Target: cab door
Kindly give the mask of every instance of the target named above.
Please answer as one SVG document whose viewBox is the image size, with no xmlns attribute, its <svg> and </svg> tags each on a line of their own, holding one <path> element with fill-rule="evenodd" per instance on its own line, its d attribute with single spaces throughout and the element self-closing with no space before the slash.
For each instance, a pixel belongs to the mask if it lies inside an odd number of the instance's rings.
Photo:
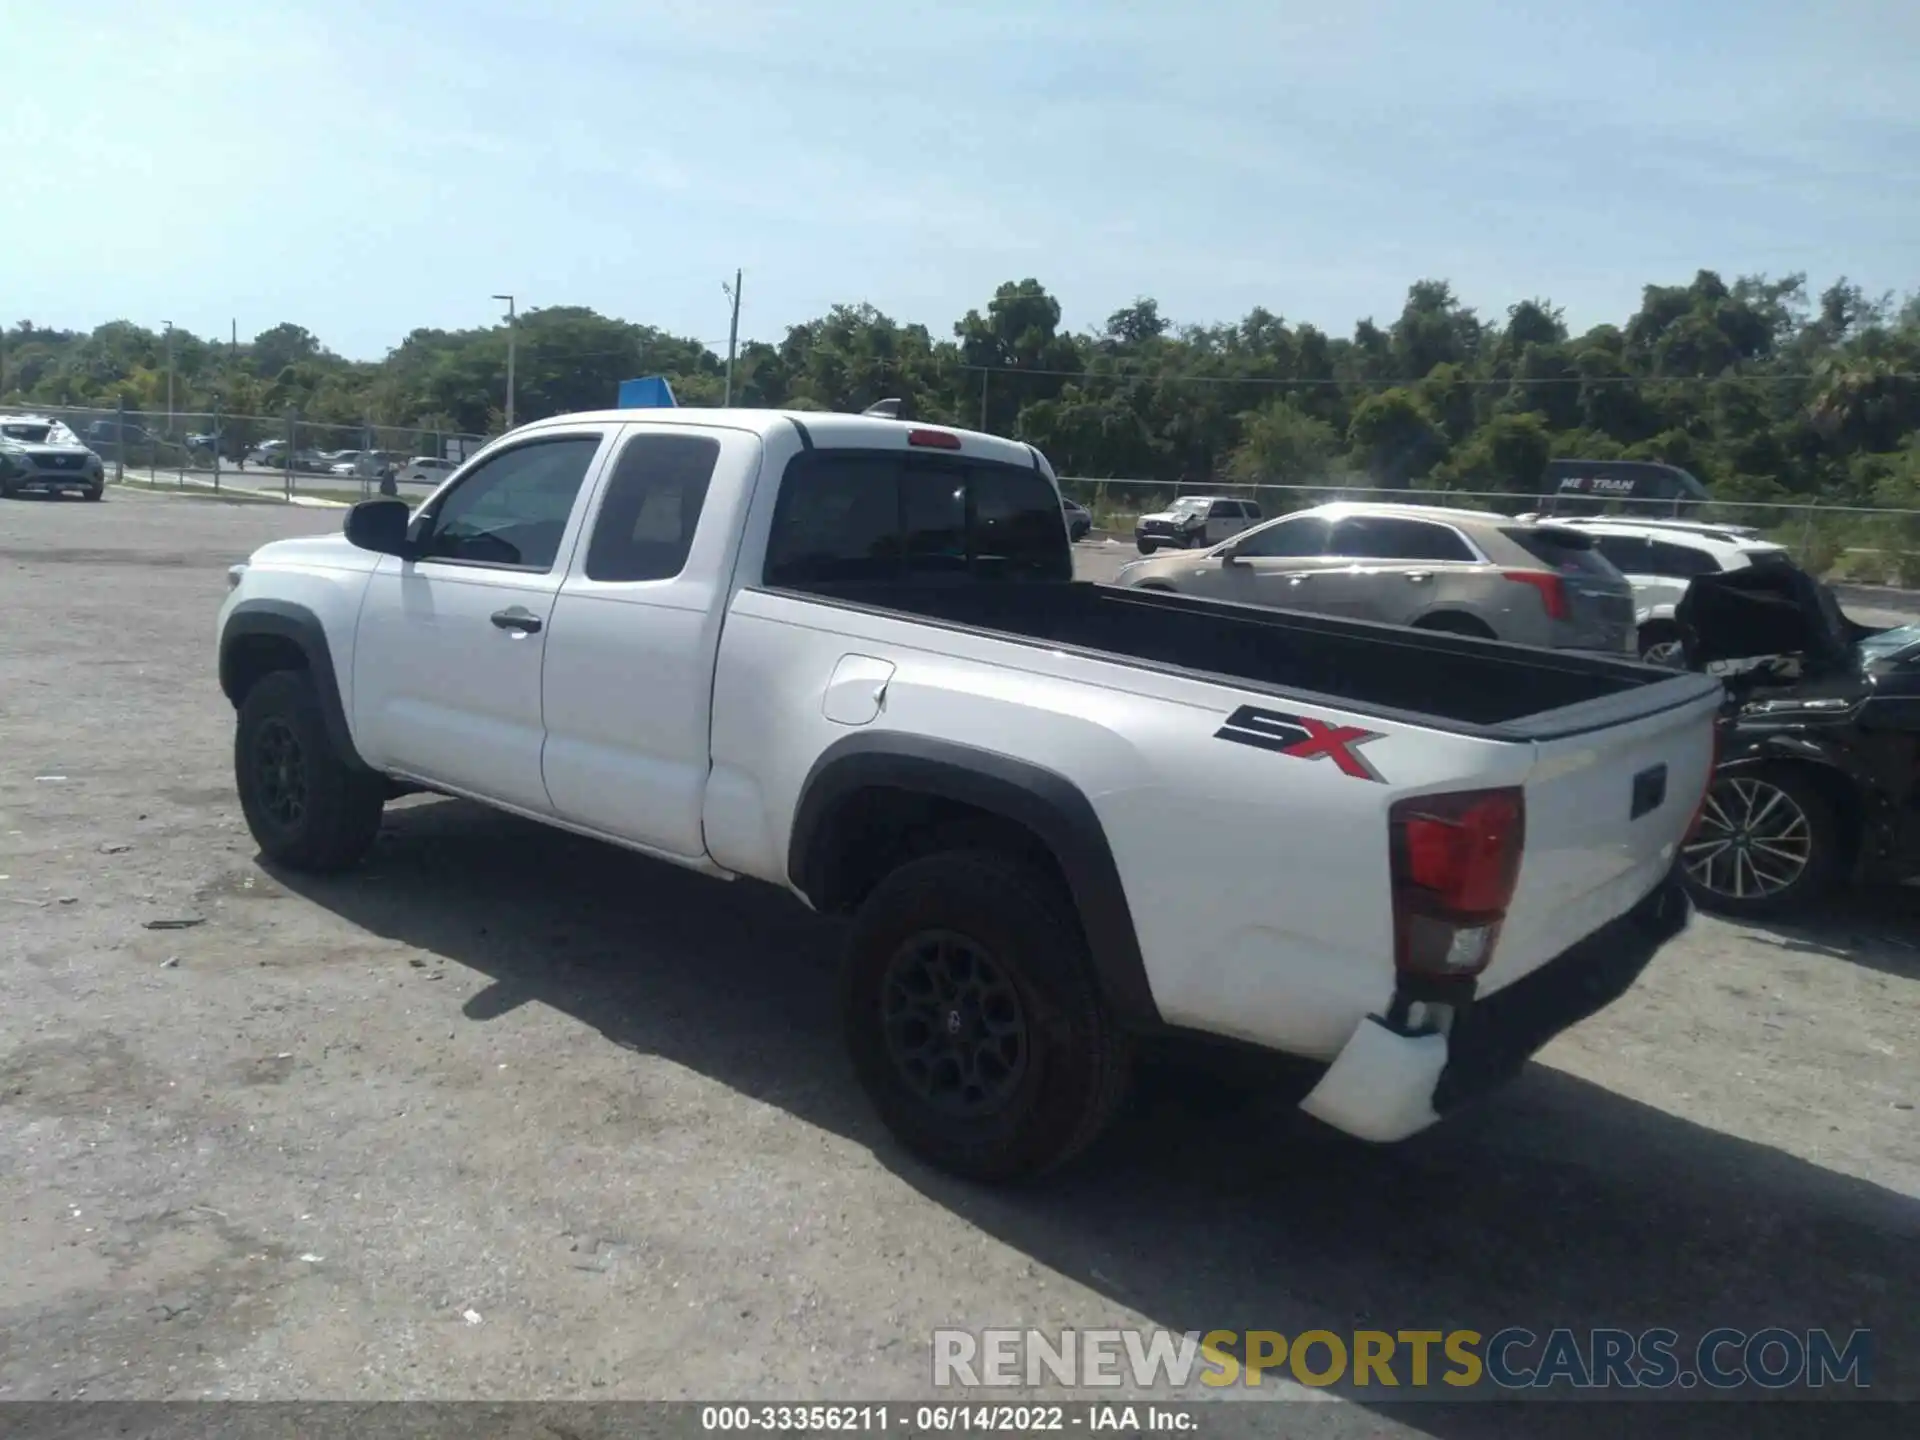
<svg viewBox="0 0 1920 1440">
<path fill-rule="evenodd" d="M 541 678 L 555 600 L 578 529 L 578 502 L 614 425 L 588 424 L 540 433 L 487 454 L 430 502 L 414 520 L 418 552 L 409 560 L 383 556 L 368 585 L 355 632 L 352 698 L 356 744 L 371 765 L 415 779 L 542 814 L 552 812 L 540 770 L 543 741 Z"/>
<path fill-rule="evenodd" d="M 1250 523 L 1244 503 L 1236 500 L 1215 500 L 1211 506 L 1206 520 L 1205 541 L 1208 546 L 1217 545 L 1248 527 Z"/>
</svg>

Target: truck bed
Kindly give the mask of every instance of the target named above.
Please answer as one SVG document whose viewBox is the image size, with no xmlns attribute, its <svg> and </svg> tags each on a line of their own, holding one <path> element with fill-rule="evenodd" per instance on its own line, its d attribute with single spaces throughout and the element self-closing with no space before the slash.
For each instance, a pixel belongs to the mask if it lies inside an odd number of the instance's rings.
<svg viewBox="0 0 1920 1440">
<path fill-rule="evenodd" d="M 1616 701 L 1652 686 L 1670 685 L 1674 704 L 1688 703 L 1702 692 L 1701 678 L 1608 657 L 1519 646 L 1491 640 L 1093 583 L 1036 581 L 1029 583 L 844 583 L 809 588 L 808 596 L 1090 653 L 1232 680 L 1297 696 L 1315 696 L 1421 724 L 1511 739 L 1538 739 L 1612 721 Z M 1644 715 L 1645 703 L 1637 697 L 1626 708 Z M 1535 722 L 1551 714 L 1557 723 L 1548 729 Z"/>
</svg>

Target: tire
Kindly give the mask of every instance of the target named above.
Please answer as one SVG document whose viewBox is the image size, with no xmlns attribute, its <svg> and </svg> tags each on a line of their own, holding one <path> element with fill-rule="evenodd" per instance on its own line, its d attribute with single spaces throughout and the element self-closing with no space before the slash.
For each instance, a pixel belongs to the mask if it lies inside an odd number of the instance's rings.
<svg viewBox="0 0 1920 1440">
<path fill-rule="evenodd" d="M 877 885 L 856 917 L 846 957 L 843 1004 L 846 1041 L 856 1075 L 887 1127 L 908 1150 L 941 1170 L 973 1181 L 1004 1182 L 1033 1178 L 1067 1163 L 1102 1134 L 1124 1095 L 1134 1047 L 1106 1010 L 1071 901 L 1045 873 L 1027 862 L 987 850 L 956 850 L 930 855 L 897 868 Z M 955 1024 L 971 1028 L 971 1083 L 944 1050 Z"/>
<path fill-rule="evenodd" d="M 366 856 L 376 837 L 385 800 L 384 777 L 350 765 L 329 740 L 319 697 L 310 677 L 302 671 L 281 670 L 270 673 L 253 686 L 238 709 L 234 756 L 236 785 L 250 832 L 266 857 L 293 870 L 328 874 L 353 867 Z"/>
<path fill-rule="evenodd" d="M 1849 838 L 1847 828 L 1820 782 L 1804 766 L 1765 765 L 1721 772 L 1714 779 L 1700 825 L 1682 848 L 1683 871 L 1688 888 L 1699 907 L 1737 918 L 1777 917 L 1803 912 L 1829 896 L 1842 879 Z M 1789 855 L 1804 857 L 1789 879 Z M 1737 838 L 1743 829 L 1749 833 L 1744 847 Z"/>
<path fill-rule="evenodd" d="M 104 485 L 83 492 L 83 497 L 86 501 L 97 503 L 103 499 Z"/>
<path fill-rule="evenodd" d="M 1680 636 L 1678 629 L 1668 622 L 1654 621 L 1641 626 L 1638 631 L 1636 645 L 1638 656 L 1642 662 L 1677 668 L 1685 663 L 1679 650 Z"/>
<path fill-rule="evenodd" d="M 1156 553 L 1158 546 L 1156 542 L 1143 539 L 1138 539 L 1136 543 L 1137 549 L 1141 555 L 1146 556 Z"/>
<path fill-rule="evenodd" d="M 1444 613 L 1424 617 L 1415 623 L 1414 628 L 1442 633 L 1488 639 L 1496 638 L 1494 631 L 1482 621 L 1470 616 L 1454 613 Z"/>
</svg>

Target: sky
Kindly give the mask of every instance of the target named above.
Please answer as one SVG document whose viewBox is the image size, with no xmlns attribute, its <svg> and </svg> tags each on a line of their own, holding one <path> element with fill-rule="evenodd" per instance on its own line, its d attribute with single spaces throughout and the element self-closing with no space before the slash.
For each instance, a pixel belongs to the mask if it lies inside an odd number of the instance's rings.
<svg viewBox="0 0 1920 1440">
<path fill-rule="evenodd" d="M 864 302 L 943 336 L 1002 281 L 1038 277 L 1082 330 L 1143 295 L 1176 322 L 1232 321 L 1256 306 L 1345 335 L 1363 315 L 1389 322 L 1415 279 L 1442 278 L 1488 319 L 1534 296 L 1560 304 L 1574 329 L 1627 318 L 1646 283 L 1684 283 L 1701 267 L 1734 274 L 1806 271 L 1815 290 L 1843 274 L 1874 292 L 1920 286 L 1920 5 L 1911 0 L 1620 0 L 1593 7 L 1525 0 L 949 0 L 395 0 L 0 1 L 0 39 L 14 83 L 0 89 L 0 316 L 71 329 L 118 319 L 244 337 L 291 320 L 349 357 L 376 360 L 414 328 L 493 324 L 511 292 L 520 308 L 575 304 L 725 346 L 732 271 L 745 270 L 741 336 L 768 339 L 840 302 Z"/>
</svg>

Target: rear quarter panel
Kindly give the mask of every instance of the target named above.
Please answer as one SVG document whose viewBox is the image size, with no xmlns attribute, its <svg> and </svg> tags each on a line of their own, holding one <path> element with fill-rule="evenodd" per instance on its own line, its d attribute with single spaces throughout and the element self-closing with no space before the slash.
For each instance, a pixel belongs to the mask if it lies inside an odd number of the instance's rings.
<svg viewBox="0 0 1920 1440">
<path fill-rule="evenodd" d="M 1324 1059 L 1335 1055 L 1364 1016 L 1388 1004 L 1393 978 L 1386 811 L 1395 799 L 1422 792 L 1524 782 L 1533 747 L 1456 735 L 1231 688 L 1220 683 L 775 592 L 744 588 L 735 595 L 723 634 L 713 697 L 713 763 L 704 817 L 709 852 L 724 867 L 784 884 L 792 818 L 812 764 L 828 746 L 857 729 L 826 718 L 822 698 L 840 659 L 861 654 L 895 666 L 882 709 L 870 726 L 1000 751 L 1057 772 L 1087 796 L 1111 844 L 1156 1002 L 1166 1021 Z M 1240 705 L 1291 712 L 1377 736 L 1357 747 L 1381 778 L 1348 775 L 1329 759 L 1300 759 L 1218 735 Z"/>
</svg>

